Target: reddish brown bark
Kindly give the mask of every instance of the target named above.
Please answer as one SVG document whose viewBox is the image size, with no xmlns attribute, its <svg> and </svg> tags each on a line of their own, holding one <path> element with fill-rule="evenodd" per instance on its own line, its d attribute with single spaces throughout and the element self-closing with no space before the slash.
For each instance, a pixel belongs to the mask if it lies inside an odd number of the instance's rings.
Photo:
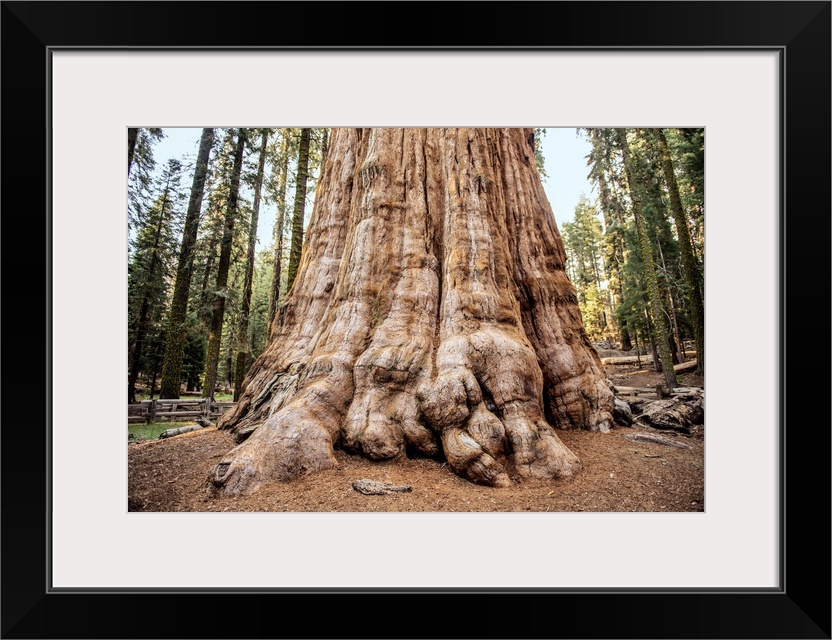
<svg viewBox="0 0 832 640">
<path fill-rule="evenodd" d="M 563 245 L 535 168 L 531 129 L 333 129 L 297 279 L 272 329 L 274 340 L 250 370 L 240 402 L 218 425 L 250 437 L 220 460 L 211 479 L 227 495 L 250 491 L 266 480 L 283 480 L 336 465 L 332 450 L 337 445 L 375 459 L 390 459 L 412 453 L 444 455 L 453 471 L 476 482 L 499 486 L 526 479 L 549 479 L 570 476 L 581 464 L 557 437 L 554 427 L 607 431 L 612 424 L 613 399 L 599 359 L 584 331 L 573 287 L 566 277 Z"/>
</svg>

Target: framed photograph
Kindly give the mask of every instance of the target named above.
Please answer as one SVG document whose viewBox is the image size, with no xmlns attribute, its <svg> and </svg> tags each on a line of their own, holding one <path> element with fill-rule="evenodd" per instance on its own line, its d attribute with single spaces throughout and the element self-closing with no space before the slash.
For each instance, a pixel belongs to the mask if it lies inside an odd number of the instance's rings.
<svg viewBox="0 0 832 640">
<path fill-rule="evenodd" d="M 817 390 L 830 388 L 826 359 L 829 319 L 830 151 L 830 2 L 291 3 L 74 3 L 4 2 L 2 6 L 5 358 L 2 513 L 2 637 L 368 637 L 393 636 L 830 638 L 829 421 Z M 123 428 L 126 306 L 125 149 L 127 127 L 704 127 L 707 208 L 705 280 L 708 389 L 704 511 L 686 513 L 137 513 L 127 510 Z M 436 605 L 436 616 L 407 616 L 409 606 Z M 307 619 L 300 606 L 319 608 L 327 614 Z M 448 598 L 462 598 L 449 616 Z"/>
</svg>

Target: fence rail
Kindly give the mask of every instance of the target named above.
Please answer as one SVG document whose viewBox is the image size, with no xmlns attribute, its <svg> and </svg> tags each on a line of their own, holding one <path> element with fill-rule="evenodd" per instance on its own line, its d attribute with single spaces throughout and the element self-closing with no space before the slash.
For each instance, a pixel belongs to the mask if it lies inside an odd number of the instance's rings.
<svg viewBox="0 0 832 640">
<path fill-rule="evenodd" d="M 168 419 L 205 417 L 212 421 L 219 417 L 227 410 L 235 406 L 236 402 L 211 402 L 206 398 L 181 398 L 179 399 L 157 399 L 141 401 L 140 403 L 128 405 L 128 423 L 151 422 L 157 419 Z"/>
</svg>

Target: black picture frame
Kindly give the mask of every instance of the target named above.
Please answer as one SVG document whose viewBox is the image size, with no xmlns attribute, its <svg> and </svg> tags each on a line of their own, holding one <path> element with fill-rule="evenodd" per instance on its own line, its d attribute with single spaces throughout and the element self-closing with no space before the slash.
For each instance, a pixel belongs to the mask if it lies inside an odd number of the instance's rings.
<svg viewBox="0 0 832 640">
<path fill-rule="evenodd" d="M 263 2 L 2 2 L 2 228 L 3 364 L 2 495 L 1 632 L 3 638 L 461 637 L 688 638 L 830 638 L 830 461 L 828 333 L 830 313 L 830 2 L 750 2 L 321 3 Z M 484 50 L 493 48 L 768 49 L 780 51 L 782 90 L 781 341 L 781 585 L 775 590 L 614 590 L 534 591 L 370 590 L 290 592 L 163 592 L 153 591 L 56 593 L 49 588 L 47 553 L 49 514 L 47 483 L 49 476 L 48 437 L 52 406 L 46 401 L 49 379 L 49 252 L 49 52 L 65 47 L 95 49 L 138 47 L 209 49 L 217 47 L 350 48 L 457 48 Z M 218 539 L 217 561 L 233 561 L 233 546 Z"/>
</svg>

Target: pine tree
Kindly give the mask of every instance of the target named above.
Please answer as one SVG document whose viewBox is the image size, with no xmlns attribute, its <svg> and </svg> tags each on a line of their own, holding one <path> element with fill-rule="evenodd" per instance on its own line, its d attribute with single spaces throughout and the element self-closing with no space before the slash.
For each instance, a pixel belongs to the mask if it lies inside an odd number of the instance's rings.
<svg viewBox="0 0 832 640">
<path fill-rule="evenodd" d="M 612 298 L 612 316 L 618 328 L 622 350 L 628 350 L 632 348 L 631 334 L 626 315 L 620 308 L 624 297 L 624 269 L 627 258 L 626 245 L 624 237 L 627 226 L 627 207 L 623 197 L 623 180 L 620 167 L 615 163 L 614 150 L 613 129 L 585 129 L 592 145 L 592 150 L 588 158 L 590 169 L 589 178 L 597 185 L 599 193 L 599 207 L 602 213 L 604 222 L 604 268 Z"/>
<path fill-rule="evenodd" d="M 241 391 L 249 357 L 251 350 L 248 338 L 252 291 L 254 276 L 255 257 L 257 238 L 257 229 L 266 158 L 266 153 L 270 129 L 261 129 L 261 142 L 258 167 L 254 187 L 254 201 L 251 216 L 245 270 L 245 277 L 242 296 L 237 342 L 237 355 L 234 379 L 234 401 L 238 400 Z"/>
<path fill-rule="evenodd" d="M 215 392 L 226 299 L 228 295 L 227 286 L 235 224 L 239 213 L 238 208 L 240 182 L 246 137 L 243 129 L 238 129 L 234 157 L 233 169 L 230 177 L 221 244 L 209 333 L 206 368 L 203 386 L 205 396 L 213 400 Z"/>
<path fill-rule="evenodd" d="M 603 234 L 596 210 L 583 195 L 575 209 L 573 221 L 563 224 L 563 236 L 568 258 L 568 266 L 570 278 L 576 289 L 585 327 L 591 338 L 601 340 L 609 338 L 608 321 L 611 311 L 606 294 L 606 285 L 603 281 L 601 248 L 603 241 Z"/>
<path fill-rule="evenodd" d="M 195 248 L 198 235 L 201 209 L 210 153 L 214 138 L 214 129 L 205 127 L 202 131 L 197 157 L 178 261 L 167 331 L 166 345 L 164 353 L 160 398 L 179 398 L 183 357 L 188 333 L 186 319 L 189 295 L 194 264 Z"/>
<path fill-rule="evenodd" d="M 181 162 L 170 160 L 159 180 L 159 194 L 154 204 L 148 210 L 146 219 L 135 240 L 128 284 L 131 346 L 128 379 L 128 397 L 131 404 L 136 398 L 136 385 L 142 366 L 150 324 L 160 314 L 164 304 L 167 284 L 166 280 L 168 265 L 174 249 L 177 232 L 174 227 L 179 197 L 179 183 L 181 175 Z"/>
<path fill-rule="evenodd" d="M 139 219 L 149 205 L 154 172 L 156 164 L 153 154 L 153 145 L 164 137 L 164 130 L 157 128 L 128 128 L 128 229 L 133 229 L 136 224 L 140 224 Z"/>
<path fill-rule="evenodd" d="M 138 137 L 138 128 L 128 128 L 128 175 L 129 175 L 133 160 L 136 145 Z"/>
<path fill-rule="evenodd" d="M 655 129 L 655 139 L 658 144 L 661 156 L 664 175 L 671 203 L 671 209 L 675 223 L 685 281 L 685 288 L 690 309 L 697 355 L 697 367 L 699 372 L 703 372 L 704 362 L 704 305 L 702 299 L 700 287 L 701 277 L 696 260 L 693 253 L 693 246 L 687 223 L 687 217 L 683 208 L 670 150 L 666 137 L 661 129 Z"/>
<path fill-rule="evenodd" d="M 661 296 L 656 275 L 656 270 L 642 204 L 642 197 L 643 185 L 636 182 L 638 171 L 630 151 L 626 129 L 617 129 L 617 134 L 624 161 L 625 172 L 629 186 L 630 194 L 642 261 L 643 273 L 654 321 L 655 343 L 657 347 L 659 358 L 667 387 L 671 389 L 677 385 L 668 335 L 665 329 Z"/>
</svg>

